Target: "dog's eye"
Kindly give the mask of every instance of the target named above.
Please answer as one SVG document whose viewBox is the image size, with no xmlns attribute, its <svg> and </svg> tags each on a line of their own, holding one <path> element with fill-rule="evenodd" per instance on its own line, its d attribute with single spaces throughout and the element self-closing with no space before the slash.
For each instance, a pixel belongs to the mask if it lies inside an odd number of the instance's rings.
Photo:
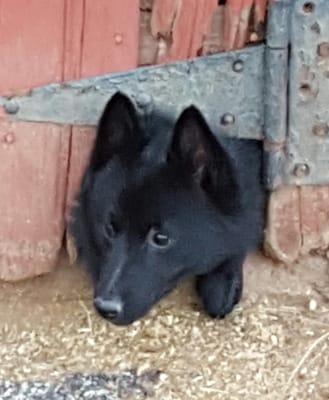
<svg viewBox="0 0 329 400">
<path fill-rule="evenodd" d="M 151 229 L 149 233 L 148 238 L 149 243 L 155 247 L 160 248 L 164 248 L 168 247 L 171 243 L 171 241 L 167 234 L 161 232 L 154 229 Z"/>
</svg>

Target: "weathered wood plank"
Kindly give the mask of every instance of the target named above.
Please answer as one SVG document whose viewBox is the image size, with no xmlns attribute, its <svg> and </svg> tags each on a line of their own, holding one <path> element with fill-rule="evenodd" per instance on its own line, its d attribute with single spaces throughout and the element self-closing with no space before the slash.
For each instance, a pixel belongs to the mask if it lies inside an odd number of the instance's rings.
<svg viewBox="0 0 329 400">
<path fill-rule="evenodd" d="M 92 0 L 85 0 L 84 25 L 82 43 L 82 52 L 81 77 L 84 77 L 126 70 L 137 67 L 138 61 L 139 35 L 139 0 L 100 0 L 96 1 Z"/>
<path fill-rule="evenodd" d="M 0 52 L 1 56 L 0 69 L 0 91 L 2 95 L 30 89 L 32 87 L 48 83 L 61 81 L 62 77 L 64 33 L 63 25 L 64 17 L 64 0 L 12 0 L 1 2 L 0 17 Z"/>
<path fill-rule="evenodd" d="M 0 121 L 0 177 L 1 185 L 0 208 L 0 279 L 15 280 L 26 278 L 47 272 L 53 268 L 57 261 L 58 255 L 62 245 L 65 227 L 64 215 L 66 187 L 69 153 L 70 128 L 57 126 L 49 124 L 23 123 L 12 123 Z"/>
</svg>

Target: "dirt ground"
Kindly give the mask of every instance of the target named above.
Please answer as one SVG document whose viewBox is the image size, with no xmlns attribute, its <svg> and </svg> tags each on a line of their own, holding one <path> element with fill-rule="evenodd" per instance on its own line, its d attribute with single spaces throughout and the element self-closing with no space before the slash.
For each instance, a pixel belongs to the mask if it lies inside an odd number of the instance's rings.
<svg viewBox="0 0 329 400">
<path fill-rule="evenodd" d="M 245 289 L 243 301 L 228 318 L 222 321 L 212 320 L 203 313 L 190 283 L 185 284 L 155 308 L 149 316 L 129 327 L 115 327 L 98 317 L 93 309 L 89 282 L 82 270 L 75 267 L 68 267 L 66 262 L 53 274 L 18 284 L 1 284 L 0 293 L 0 361 L 0 399 L 78 398 L 103 399 L 139 398 L 170 399 L 221 399 L 225 400 L 252 399 L 329 399 L 329 261 L 311 255 L 289 268 L 275 264 L 259 255 L 249 257 L 245 270 Z M 30 396 L 27 389 L 32 383 L 41 390 L 42 384 L 57 390 L 76 390 L 70 397 Z M 77 392 L 82 388 L 80 380 L 92 386 L 85 398 Z"/>
</svg>

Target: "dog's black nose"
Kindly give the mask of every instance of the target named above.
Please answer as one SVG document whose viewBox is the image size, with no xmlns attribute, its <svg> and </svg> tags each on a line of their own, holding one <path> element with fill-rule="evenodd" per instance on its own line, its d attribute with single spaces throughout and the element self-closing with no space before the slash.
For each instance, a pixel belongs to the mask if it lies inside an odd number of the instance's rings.
<svg viewBox="0 0 329 400">
<path fill-rule="evenodd" d="M 114 319 L 118 317 L 122 311 L 123 307 L 122 302 L 119 298 L 105 299 L 101 297 L 97 297 L 94 299 L 94 303 L 95 307 L 100 314 L 104 317 L 108 319 Z"/>
</svg>

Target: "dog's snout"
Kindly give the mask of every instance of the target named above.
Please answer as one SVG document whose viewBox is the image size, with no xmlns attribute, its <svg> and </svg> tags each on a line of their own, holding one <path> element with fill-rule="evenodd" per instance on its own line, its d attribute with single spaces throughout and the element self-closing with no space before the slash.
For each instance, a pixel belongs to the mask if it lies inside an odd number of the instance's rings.
<svg viewBox="0 0 329 400">
<path fill-rule="evenodd" d="M 105 318 L 110 319 L 116 319 L 121 313 L 123 309 L 123 305 L 121 299 L 117 297 L 109 299 L 105 299 L 101 297 L 97 297 L 94 299 L 94 303 L 95 307 L 100 314 Z"/>
</svg>

